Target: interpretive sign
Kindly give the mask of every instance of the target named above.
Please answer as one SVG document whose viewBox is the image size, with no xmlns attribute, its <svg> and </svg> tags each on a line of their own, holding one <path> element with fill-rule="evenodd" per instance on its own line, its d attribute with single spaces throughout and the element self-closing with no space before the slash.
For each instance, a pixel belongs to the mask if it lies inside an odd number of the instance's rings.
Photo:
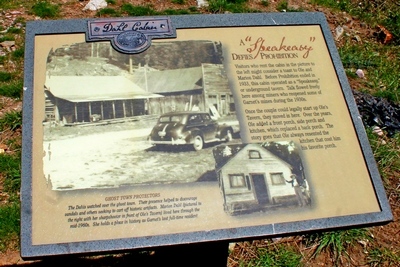
<svg viewBox="0 0 400 267">
<path fill-rule="evenodd" d="M 349 226 L 374 224 L 390 221 L 392 216 L 375 162 L 367 138 L 325 17 L 319 13 L 273 13 L 275 14 L 204 15 L 139 18 L 123 18 L 104 20 L 36 21 L 27 23 L 23 121 L 22 208 L 21 254 L 25 259 L 51 255 L 111 251 L 213 241 L 243 239 Z"/>
</svg>

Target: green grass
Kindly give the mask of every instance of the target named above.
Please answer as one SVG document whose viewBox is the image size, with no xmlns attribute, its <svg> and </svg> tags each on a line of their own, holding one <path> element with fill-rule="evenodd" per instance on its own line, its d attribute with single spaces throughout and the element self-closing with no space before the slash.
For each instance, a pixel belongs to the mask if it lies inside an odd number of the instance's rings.
<svg viewBox="0 0 400 267">
<path fill-rule="evenodd" d="M 20 211 L 19 202 L 19 192 L 21 184 L 21 162 L 20 137 L 10 138 L 4 142 L 13 153 L 4 153 L 0 154 L 0 176 L 4 182 L 3 185 L 3 192 L 10 196 L 6 205 L 0 205 L 0 252 L 11 246 L 9 245 L 17 243 L 19 232 Z M 0 131 L 15 131 L 22 128 L 22 112 L 9 112 L 0 118 Z"/>
<path fill-rule="evenodd" d="M 4 191 L 11 194 L 16 194 L 19 190 L 21 183 L 21 173 L 20 162 L 21 158 L 20 157 L 20 152 L 15 155 L 6 154 L 2 153 L 4 154 L 0 154 L 0 165 L 2 168 L 0 173 L 5 177 L 4 187 Z"/>
<path fill-rule="evenodd" d="M 16 245 L 18 242 L 20 231 L 20 207 L 18 194 L 21 184 L 21 177 L 20 160 L 21 162 L 20 152 L 13 155 L 7 154 L 0 154 L 0 177 L 3 177 L 4 181 L 4 186 L 3 193 L 7 193 L 9 197 L 7 204 L 4 205 L 0 204 L 0 251 L 4 251 L 8 248 Z M 0 122 L 4 127 L 4 120 L 3 118 Z"/>
<path fill-rule="evenodd" d="M 0 206 L 0 251 L 4 251 L 8 248 L 10 243 L 14 241 L 16 244 L 19 237 L 20 231 L 20 207 L 18 203 L 7 204 L 9 205 Z"/>
<path fill-rule="evenodd" d="M 366 229 L 362 228 L 362 229 L 339 230 L 321 233 L 316 233 L 306 236 L 306 243 L 317 245 L 312 257 L 315 257 L 321 253 L 321 252 L 325 251 L 332 255 L 334 262 L 337 263 L 342 256 L 348 256 L 346 253 L 346 249 L 357 244 L 357 241 L 364 240 L 369 240 L 371 239 Z"/>
<path fill-rule="evenodd" d="M 105 8 L 104 8 L 97 11 L 96 15 L 100 17 L 119 17 L 121 16 L 120 12 L 112 8 L 107 8 L 109 7 Z"/>
<path fill-rule="evenodd" d="M 252 260 L 248 262 L 241 262 L 240 265 L 242 267 L 259 267 L 263 266 L 267 267 L 298 267 L 303 266 L 302 261 L 302 256 L 299 252 L 295 251 L 293 247 L 281 244 L 277 245 L 272 245 L 266 248 L 262 248 L 257 251 L 256 257 Z"/>
<path fill-rule="evenodd" d="M 400 253 L 399 248 L 395 248 L 394 251 L 387 248 L 374 248 L 368 252 L 368 260 L 367 258 L 368 264 L 372 267 L 389 266 L 393 266 L 393 267 L 397 266 L 400 262 Z"/>
<path fill-rule="evenodd" d="M 13 131 L 17 129 L 22 127 L 22 112 L 20 111 L 13 111 L 8 113 L 7 113 L 2 117 L 0 119 L 0 131 L 3 131 L 8 128 L 12 130 Z"/>
<path fill-rule="evenodd" d="M 371 129 L 367 129 L 368 139 L 374 154 L 374 157 L 379 167 L 380 172 L 387 192 L 393 194 L 393 197 L 398 196 L 396 197 L 400 198 L 400 188 L 392 188 L 393 186 L 389 182 L 389 177 L 395 175 L 400 172 L 400 153 L 399 155 L 400 147 L 400 133 L 398 133 L 386 141 L 382 143 L 382 138 L 373 133 Z"/>
<path fill-rule="evenodd" d="M 171 0 L 172 3 L 179 4 L 181 5 L 186 4 L 186 0 Z"/>
<path fill-rule="evenodd" d="M 288 2 L 289 1 L 283 0 L 279 2 L 276 8 L 278 11 L 283 12 L 281 11 L 286 11 L 288 8 Z"/>
<path fill-rule="evenodd" d="M 10 97 L 17 99 L 21 98 L 22 91 L 23 85 L 23 81 L 19 80 L 16 81 L 15 81 L 4 83 L 0 82 L 0 95 Z"/>
<path fill-rule="evenodd" d="M 209 0 L 208 2 L 208 6 L 206 7 L 207 11 L 211 12 L 212 13 L 223 13 L 227 12 L 236 13 L 250 13 L 261 12 L 259 11 L 248 8 L 246 4 L 247 0 Z"/>
<path fill-rule="evenodd" d="M 0 36 L 0 42 L 9 41 L 15 41 L 15 37 L 12 35 L 11 35 L 7 34 L 9 35 Z"/>
<path fill-rule="evenodd" d="M 8 82 L 12 80 L 13 76 L 11 73 L 5 72 L 0 71 L 0 82 Z"/>
<path fill-rule="evenodd" d="M 124 15 L 129 16 L 145 16 L 168 15 L 182 15 L 197 14 L 198 12 L 197 7 L 190 7 L 187 9 L 167 9 L 160 11 L 155 10 L 151 5 L 143 6 L 135 6 L 129 3 L 125 3 L 119 8 L 104 8 L 96 12 L 96 16 L 101 17 L 120 17 Z"/>
<path fill-rule="evenodd" d="M 101 17 L 119 17 L 123 15 L 132 16 L 144 16 L 167 15 L 184 15 L 193 14 L 198 12 L 196 7 L 190 7 L 187 9 L 166 9 L 162 11 L 156 11 L 151 5 L 143 6 L 135 6 L 129 3 L 125 3 L 119 9 L 107 8 L 102 9 L 96 12 L 96 16 Z"/>
<path fill-rule="evenodd" d="M 25 58 L 24 57 L 24 48 L 22 47 L 20 48 L 19 48 L 12 52 L 11 56 L 12 58 L 12 59 L 16 60 Z"/>
<path fill-rule="evenodd" d="M 338 49 L 342 62 L 349 76 L 354 75 L 355 70 L 359 68 L 364 70 L 367 79 L 362 81 L 365 88 L 360 88 L 359 90 L 367 91 L 378 97 L 383 97 L 397 103 L 400 103 L 400 78 L 399 80 L 400 66 L 397 64 L 393 64 L 393 62 L 399 59 L 400 51 L 398 47 L 385 46 L 383 45 L 370 43 L 363 45 L 362 49 L 360 49 L 360 45 L 352 43 L 351 40 L 347 40 L 345 44 Z"/>
<path fill-rule="evenodd" d="M 167 9 L 163 11 L 162 10 L 161 14 L 166 15 L 186 15 L 191 14 L 193 13 L 188 10 L 182 9 Z"/>
<path fill-rule="evenodd" d="M 198 8 L 196 6 L 192 6 L 188 8 L 189 11 L 193 13 L 198 13 Z"/>
<path fill-rule="evenodd" d="M 22 34 L 23 32 L 24 31 L 20 28 L 18 28 L 10 27 L 7 31 L 7 33 L 14 34 Z"/>
<path fill-rule="evenodd" d="M 153 8 L 153 7 L 149 5 L 147 6 L 135 6 L 129 3 L 127 3 L 122 5 L 121 10 L 124 13 L 130 16 L 146 16 L 157 15 L 157 13 Z"/>
<path fill-rule="evenodd" d="M 18 7 L 20 3 L 18 3 L 19 1 L 2 0 L 0 0 L 0 6 L 1 8 L 6 10 L 9 9 L 13 8 Z"/>
<path fill-rule="evenodd" d="M 311 0 L 310 2 L 313 4 L 325 6 L 342 11 L 346 12 L 368 23 L 373 26 L 381 25 L 387 28 L 393 35 L 395 44 L 400 44 L 400 6 L 397 1 L 375 0 L 376 1 L 364 0 L 357 1 L 343 0 Z"/>
<path fill-rule="evenodd" d="M 19 24 L 23 25 L 21 26 L 26 26 L 26 23 L 25 18 L 21 17 L 17 17 L 16 19 L 15 17 L 14 24 L 14 25 Z"/>
<path fill-rule="evenodd" d="M 40 1 L 32 6 L 32 10 L 33 14 L 42 18 L 54 18 L 58 17 L 60 13 L 60 9 L 59 5 L 53 4 L 47 1 Z"/>
<path fill-rule="evenodd" d="M 400 144 L 400 135 L 398 134 L 396 135 L 388 141 L 382 142 L 382 139 L 370 130 L 367 131 L 369 140 L 374 154 L 374 157 L 378 164 L 380 168 L 385 169 L 392 169 L 400 171 L 400 156 L 399 152 Z"/>
<path fill-rule="evenodd" d="M 0 132 L 7 132 L 5 133 L 11 132 L 20 131 L 22 127 L 22 112 L 13 111 L 7 113 L 0 118 Z M 12 155 L 8 154 L 4 154 L 5 158 L 1 158 L 0 164 L 1 168 L 0 169 L 0 173 L 6 174 L 6 176 L 10 176 L 12 180 L 19 179 L 19 169 L 17 168 L 8 169 L 8 168 L 2 165 L 3 164 L 14 167 L 19 167 L 15 164 L 12 164 L 15 154 Z M 20 153 L 21 149 L 21 139 L 19 135 L 8 137 L 8 138 L 2 141 L 3 144 L 7 145 L 8 151 Z M 12 182 L 10 182 L 11 187 L 14 187 Z M 7 134 L 3 135 L 7 137 Z M 17 157 L 16 160 L 20 160 Z M 0 104 L 0 109 L 2 108 Z M 18 170 L 16 171 L 12 170 Z"/>
</svg>

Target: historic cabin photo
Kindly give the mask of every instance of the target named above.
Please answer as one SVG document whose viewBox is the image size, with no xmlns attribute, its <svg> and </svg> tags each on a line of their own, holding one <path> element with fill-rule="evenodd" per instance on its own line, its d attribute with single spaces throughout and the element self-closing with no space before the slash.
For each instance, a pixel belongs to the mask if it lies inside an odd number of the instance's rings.
<svg viewBox="0 0 400 267">
<path fill-rule="evenodd" d="M 241 143 L 239 122 L 237 118 L 233 94 L 230 89 L 228 77 L 224 66 L 221 42 L 202 40 L 200 41 L 185 41 L 155 42 L 144 52 L 132 55 L 120 53 L 112 49 L 109 42 L 84 43 L 76 43 L 55 48 L 50 50 L 47 59 L 45 78 L 43 86 L 45 104 L 43 146 L 43 170 L 48 188 L 55 190 L 70 190 L 106 188 L 158 184 L 192 183 L 206 181 L 214 181 L 217 187 L 212 148 L 221 143 Z"/>
<path fill-rule="evenodd" d="M 46 106 L 45 123 L 72 126 L 95 123 L 108 123 L 137 120 L 154 117 L 170 112 L 194 110 L 195 109 L 208 112 L 215 118 L 236 115 L 234 100 L 222 60 L 222 52 L 220 44 L 210 41 L 183 41 L 175 42 L 154 43 L 147 51 L 136 55 L 126 55 L 113 50 L 108 42 L 90 43 L 79 43 L 49 51 L 44 88 Z"/>
<path fill-rule="evenodd" d="M 263 144 L 251 144 L 221 145 L 213 149 L 213 152 L 216 164 L 215 168 L 224 202 L 224 210 L 228 213 L 232 215 L 257 211 L 285 208 L 305 208 L 311 206 L 311 198 L 309 184 L 304 174 L 302 163 L 293 142 L 272 142 Z"/>
<path fill-rule="evenodd" d="M 46 104 L 46 120 L 64 124 L 65 125 L 70 125 L 111 120 L 124 119 L 147 114 L 146 104 L 149 99 L 164 97 L 161 95 L 152 93 L 144 90 L 127 78 L 123 76 L 49 76 L 46 80 L 45 88 Z"/>
</svg>

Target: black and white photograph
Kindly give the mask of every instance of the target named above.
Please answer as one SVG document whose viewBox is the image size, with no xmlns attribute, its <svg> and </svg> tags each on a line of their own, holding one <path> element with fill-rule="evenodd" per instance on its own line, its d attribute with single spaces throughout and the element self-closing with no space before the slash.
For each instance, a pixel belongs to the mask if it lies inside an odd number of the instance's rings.
<svg viewBox="0 0 400 267">
<path fill-rule="evenodd" d="M 222 143 L 241 143 L 239 122 L 236 117 L 235 103 L 223 63 L 221 43 L 212 41 L 175 41 L 154 43 L 148 50 L 139 54 L 129 55 L 115 51 L 108 42 L 78 43 L 51 49 L 48 55 L 44 88 L 45 102 L 43 156 L 44 174 L 47 186 L 53 190 L 71 190 L 95 188 L 112 188 L 134 185 L 184 183 L 206 181 L 217 181 L 214 168 L 213 147 Z"/>
<path fill-rule="evenodd" d="M 281 141 L 279 142 L 272 142 L 247 144 L 227 145 L 220 145 L 213 150 L 216 163 L 216 168 L 221 194 L 224 200 L 224 211 L 231 215 L 246 214 L 254 212 L 280 210 L 307 209 L 311 208 L 311 196 L 310 183 L 305 174 L 304 167 L 297 148 L 293 141 Z"/>
</svg>

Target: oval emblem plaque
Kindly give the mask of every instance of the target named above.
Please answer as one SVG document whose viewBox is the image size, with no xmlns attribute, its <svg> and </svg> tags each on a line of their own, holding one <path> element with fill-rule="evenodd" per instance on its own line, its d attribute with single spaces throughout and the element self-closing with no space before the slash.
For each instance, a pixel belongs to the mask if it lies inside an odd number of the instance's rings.
<svg viewBox="0 0 400 267">
<path fill-rule="evenodd" d="M 142 46 L 146 43 L 147 39 L 145 35 L 143 33 L 135 31 L 127 31 L 129 32 L 124 32 L 118 35 L 116 39 L 116 42 L 117 46 L 124 50 L 132 51 Z"/>
</svg>

